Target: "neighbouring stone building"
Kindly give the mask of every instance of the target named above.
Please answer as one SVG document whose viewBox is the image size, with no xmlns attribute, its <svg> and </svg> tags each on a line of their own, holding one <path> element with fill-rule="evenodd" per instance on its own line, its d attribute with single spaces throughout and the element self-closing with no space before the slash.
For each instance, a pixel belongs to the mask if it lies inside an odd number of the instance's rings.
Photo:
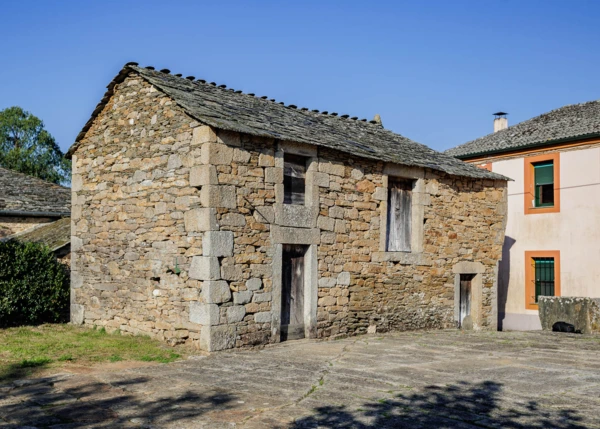
<svg viewBox="0 0 600 429">
<path fill-rule="evenodd" d="M 0 167 L 0 239 L 16 234 L 40 225 L 56 221 L 61 218 L 70 216 L 71 204 L 71 189 L 14 171 Z"/>
<path fill-rule="evenodd" d="M 496 277 L 504 236 L 506 205 L 506 178 L 444 155 L 383 128 L 380 121 L 367 121 L 333 113 L 311 111 L 198 80 L 128 63 L 108 86 L 108 91 L 68 152 L 73 161 L 72 196 L 72 322 L 155 336 L 172 344 L 187 342 L 209 351 L 275 342 L 306 336 L 321 338 L 377 331 L 459 327 L 496 330 Z"/>
<path fill-rule="evenodd" d="M 5 240 L 13 238 L 23 241 L 33 241 L 42 242 L 49 246 L 61 260 L 67 259 L 70 251 L 70 224 L 69 220 L 71 207 L 71 189 L 8 169 L 0 168 L 0 240 Z"/>
</svg>

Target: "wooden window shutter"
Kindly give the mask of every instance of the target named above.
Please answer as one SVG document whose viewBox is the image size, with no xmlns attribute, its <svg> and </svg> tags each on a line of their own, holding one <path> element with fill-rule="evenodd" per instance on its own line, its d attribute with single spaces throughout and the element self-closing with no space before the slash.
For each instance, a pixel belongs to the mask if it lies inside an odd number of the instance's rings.
<svg viewBox="0 0 600 429">
<path fill-rule="evenodd" d="M 388 206 L 387 251 L 411 251 L 412 202 L 412 181 L 407 180 L 399 181 L 390 181 L 389 187 Z"/>
</svg>

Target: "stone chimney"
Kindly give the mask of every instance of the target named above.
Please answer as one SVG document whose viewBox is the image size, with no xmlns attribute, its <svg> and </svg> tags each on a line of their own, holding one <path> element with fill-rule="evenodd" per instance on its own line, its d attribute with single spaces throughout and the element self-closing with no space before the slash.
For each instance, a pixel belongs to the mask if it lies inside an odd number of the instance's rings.
<svg viewBox="0 0 600 429">
<path fill-rule="evenodd" d="M 508 128 L 508 122 L 506 116 L 509 114 L 505 112 L 497 112 L 493 114 L 495 116 L 494 123 L 494 133 L 505 129 Z"/>
<path fill-rule="evenodd" d="M 383 127 L 382 121 L 380 115 L 378 114 L 376 114 L 372 122 L 375 123 L 380 126 Z"/>
</svg>

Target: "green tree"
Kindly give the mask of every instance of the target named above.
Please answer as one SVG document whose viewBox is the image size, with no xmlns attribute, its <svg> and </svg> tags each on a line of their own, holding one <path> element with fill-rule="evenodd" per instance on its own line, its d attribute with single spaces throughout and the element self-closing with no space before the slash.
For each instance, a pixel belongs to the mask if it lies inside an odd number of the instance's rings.
<svg viewBox="0 0 600 429">
<path fill-rule="evenodd" d="M 70 161 L 66 159 L 53 137 L 44 128 L 44 124 L 40 119 L 18 106 L 13 106 L 0 111 L 0 166 L 55 183 L 68 183 L 70 179 Z"/>
</svg>

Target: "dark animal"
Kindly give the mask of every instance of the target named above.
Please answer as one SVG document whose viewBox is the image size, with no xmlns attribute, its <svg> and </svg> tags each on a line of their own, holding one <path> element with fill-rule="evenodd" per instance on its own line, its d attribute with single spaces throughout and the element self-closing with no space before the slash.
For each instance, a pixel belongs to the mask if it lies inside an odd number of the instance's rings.
<svg viewBox="0 0 600 429">
<path fill-rule="evenodd" d="M 553 332 L 557 332 L 576 333 L 580 333 L 580 331 L 576 331 L 574 325 L 571 324 L 566 322 L 565 322 L 560 321 L 553 324 L 552 329 Z"/>
</svg>

